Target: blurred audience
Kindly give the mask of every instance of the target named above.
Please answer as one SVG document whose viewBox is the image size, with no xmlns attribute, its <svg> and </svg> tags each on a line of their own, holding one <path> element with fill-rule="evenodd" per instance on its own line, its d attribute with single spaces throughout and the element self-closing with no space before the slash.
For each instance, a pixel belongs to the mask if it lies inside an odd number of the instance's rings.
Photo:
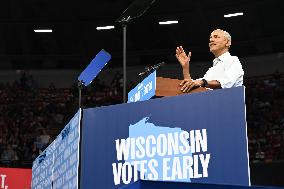
<svg viewBox="0 0 284 189">
<path fill-rule="evenodd" d="M 249 145 L 249 153 L 251 162 L 268 162 L 280 160 L 284 160 L 284 97 L 284 75 L 277 72 L 274 74 L 265 76 L 248 78 L 245 80 L 246 92 L 247 121 Z"/>
</svg>

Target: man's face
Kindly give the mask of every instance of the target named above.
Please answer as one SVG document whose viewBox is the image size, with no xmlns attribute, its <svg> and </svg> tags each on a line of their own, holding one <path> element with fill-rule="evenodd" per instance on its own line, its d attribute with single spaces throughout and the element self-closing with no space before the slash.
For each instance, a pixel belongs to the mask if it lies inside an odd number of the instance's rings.
<svg viewBox="0 0 284 189">
<path fill-rule="evenodd" d="M 211 33 L 210 37 L 209 42 L 210 53 L 211 51 L 214 55 L 217 52 L 223 51 L 223 50 L 228 48 L 230 44 L 230 42 L 226 37 L 225 39 L 224 32 L 221 30 L 215 30 Z"/>
</svg>

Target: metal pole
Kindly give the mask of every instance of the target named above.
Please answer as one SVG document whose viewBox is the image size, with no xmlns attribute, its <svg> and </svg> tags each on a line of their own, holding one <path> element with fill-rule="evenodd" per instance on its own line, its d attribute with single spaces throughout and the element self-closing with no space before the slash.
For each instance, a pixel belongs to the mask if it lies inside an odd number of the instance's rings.
<svg viewBox="0 0 284 189">
<path fill-rule="evenodd" d="M 79 110 L 81 107 L 81 92 L 83 84 L 81 81 L 78 81 L 78 87 L 79 95 L 78 99 L 79 103 L 78 106 L 79 104 Z"/>
<path fill-rule="evenodd" d="M 126 100 L 126 83 L 127 85 L 126 78 L 126 29 L 127 25 L 125 23 L 123 26 L 123 101 L 124 103 L 128 102 Z"/>
<path fill-rule="evenodd" d="M 81 88 L 79 88 L 79 110 L 81 107 Z"/>
</svg>

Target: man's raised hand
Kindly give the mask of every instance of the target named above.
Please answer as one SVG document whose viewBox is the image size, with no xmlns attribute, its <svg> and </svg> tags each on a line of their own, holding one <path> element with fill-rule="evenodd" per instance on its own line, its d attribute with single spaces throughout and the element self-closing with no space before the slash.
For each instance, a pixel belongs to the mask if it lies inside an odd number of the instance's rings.
<svg viewBox="0 0 284 189">
<path fill-rule="evenodd" d="M 191 52 L 187 53 L 189 54 L 187 56 L 182 46 L 180 46 L 176 48 L 176 57 L 179 62 L 183 68 L 185 68 L 189 66 L 190 56 L 191 58 Z"/>
</svg>

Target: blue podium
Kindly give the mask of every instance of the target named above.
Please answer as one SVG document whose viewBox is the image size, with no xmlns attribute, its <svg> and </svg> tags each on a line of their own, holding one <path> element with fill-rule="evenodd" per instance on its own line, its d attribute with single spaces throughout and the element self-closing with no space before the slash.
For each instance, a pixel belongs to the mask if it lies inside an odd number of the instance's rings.
<svg viewBox="0 0 284 189">
<path fill-rule="evenodd" d="M 132 183 L 140 179 L 160 181 L 171 181 L 195 183 L 238 185 L 249 186 L 250 182 L 245 111 L 244 87 L 218 90 L 161 98 L 145 101 L 83 110 L 81 149 L 81 188 L 119 188 Z"/>
</svg>

